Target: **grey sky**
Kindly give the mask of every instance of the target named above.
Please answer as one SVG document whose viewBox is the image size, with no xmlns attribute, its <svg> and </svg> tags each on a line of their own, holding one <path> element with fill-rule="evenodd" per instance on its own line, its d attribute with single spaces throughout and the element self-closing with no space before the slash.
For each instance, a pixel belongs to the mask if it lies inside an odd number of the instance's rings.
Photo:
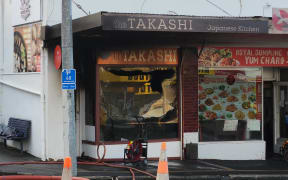
<svg viewBox="0 0 288 180">
<path fill-rule="evenodd" d="M 80 4 L 84 10 L 92 14 L 101 11 L 115 12 L 128 13 L 141 13 L 164 14 L 190 15 L 201 16 L 229 16 L 230 13 L 233 16 L 260 16 L 271 17 L 273 7 L 278 8 L 288 8 L 288 0 L 73 0 Z M 48 0 L 48 14 L 47 23 L 50 25 L 60 23 L 61 19 L 61 0 Z M 73 15 L 73 19 L 81 17 L 87 15 L 83 12 L 73 4 L 72 7 Z M 223 11 L 211 4 L 212 2 L 228 13 L 228 14 L 224 13 Z M 210 1 L 211 3 L 207 2 Z"/>
<path fill-rule="evenodd" d="M 74 0 L 82 5 L 83 9 L 92 13 L 100 11 L 121 12 L 136 13 L 142 12 L 142 13 L 165 14 L 193 15 L 198 16 L 229 16 L 207 1 L 212 2 L 226 11 L 233 16 L 271 16 L 271 12 L 272 7 L 283 8 L 288 8 L 288 0 L 103 0 Z M 74 6 L 73 10 L 74 10 L 76 16 L 82 16 L 83 12 L 82 12 Z"/>
</svg>

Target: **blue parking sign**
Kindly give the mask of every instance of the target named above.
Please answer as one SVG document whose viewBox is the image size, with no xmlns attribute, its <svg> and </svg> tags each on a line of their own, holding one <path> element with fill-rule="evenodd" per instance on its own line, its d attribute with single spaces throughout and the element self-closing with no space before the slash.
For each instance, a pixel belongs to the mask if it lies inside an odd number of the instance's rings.
<svg viewBox="0 0 288 180">
<path fill-rule="evenodd" d="M 62 90 L 75 90 L 76 88 L 76 70 L 74 69 L 63 69 L 62 72 Z"/>
</svg>

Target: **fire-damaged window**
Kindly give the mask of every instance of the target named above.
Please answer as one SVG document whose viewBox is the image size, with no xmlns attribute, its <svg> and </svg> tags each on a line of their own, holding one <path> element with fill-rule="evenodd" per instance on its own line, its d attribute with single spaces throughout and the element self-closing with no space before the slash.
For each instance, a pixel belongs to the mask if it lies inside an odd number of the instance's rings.
<svg viewBox="0 0 288 180">
<path fill-rule="evenodd" d="M 177 68 L 170 66 L 142 66 L 138 67 L 120 66 L 103 66 L 99 68 L 100 90 L 100 118 L 100 139 L 107 141 L 124 141 L 134 139 L 140 136 L 145 136 L 149 139 L 178 138 L 178 103 L 177 92 Z"/>
</svg>

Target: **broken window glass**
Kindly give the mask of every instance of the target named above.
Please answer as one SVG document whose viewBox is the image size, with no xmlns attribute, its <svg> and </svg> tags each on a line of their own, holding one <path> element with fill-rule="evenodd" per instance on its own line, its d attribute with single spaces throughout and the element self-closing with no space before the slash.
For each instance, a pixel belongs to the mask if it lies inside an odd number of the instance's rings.
<svg viewBox="0 0 288 180">
<path fill-rule="evenodd" d="M 110 67 L 99 67 L 100 91 L 100 134 L 100 139 L 107 141 L 121 141 L 132 140 L 138 137 L 141 138 L 153 139 L 174 138 L 178 137 L 178 121 L 177 74 L 176 67 L 114 67 L 116 66 Z"/>
</svg>

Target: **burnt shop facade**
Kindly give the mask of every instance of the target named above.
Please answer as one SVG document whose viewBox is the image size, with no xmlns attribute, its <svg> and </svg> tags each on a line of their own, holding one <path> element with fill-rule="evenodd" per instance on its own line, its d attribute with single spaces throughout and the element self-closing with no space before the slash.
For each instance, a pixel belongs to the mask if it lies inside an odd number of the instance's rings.
<svg viewBox="0 0 288 180">
<path fill-rule="evenodd" d="M 199 79 L 198 100 L 199 98 L 198 112 L 199 116 L 199 143 L 220 142 L 225 146 L 225 142 L 233 141 L 237 141 L 237 144 L 246 144 L 251 143 L 259 145 L 253 149 L 248 148 L 250 152 L 253 152 L 263 159 L 271 157 L 275 153 L 279 153 L 280 146 L 286 138 L 285 111 L 285 104 L 279 105 L 278 101 L 285 101 L 285 88 L 280 86 L 285 82 L 279 82 L 281 75 L 283 78 L 283 72 L 287 66 L 287 48 L 267 48 L 245 47 L 205 47 L 198 59 Z M 278 93 L 283 94 L 279 100 Z M 243 145 L 241 151 L 245 151 Z M 237 155 L 242 155 L 238 151 Z"/>
<path fill-rule="evenodd" d="M 83 133 L 79 135 L 81 146 L 80 151 L 91 157 L 96 158 L 98 144 L 104 142 L 106 147 L 106 159 L 122 159 L 124 150 L 128 142 L 144 134 L 148 141 L 148 159 L 158 158 L 161 141 L 167 141 L 167 157 L 174 159 L 185 159 L 193 153 L 193 158 L 206 159 L 265 159 L 268 152 L 277 152 L 279 142 L 286 137 L 284 130 L 285 122 L 286 103 L 285 98 L 280 106 L 276 105 L 279 99 L 286 97 L 285 68 L 287 64 L 287 51 L 284 39 L 288 35 L 278 34 L 269 34 L 269 19 L 261 18 L 228 18 L 177 16 L 141 14 L 128 14 L 102 12 L 73 20 L 74 58 L 78 82 L 76 96 L 80 99 L 76 108 L 85 114 L 77 127 Z M 52 51 L 60 42 L 59 24 L 51 27 L 43 27 L 45 46 Z M 48 56 L 49 62 L 53 58 Z M 277 111 L 284 111 L 282 115 Z"/>
</svg>

